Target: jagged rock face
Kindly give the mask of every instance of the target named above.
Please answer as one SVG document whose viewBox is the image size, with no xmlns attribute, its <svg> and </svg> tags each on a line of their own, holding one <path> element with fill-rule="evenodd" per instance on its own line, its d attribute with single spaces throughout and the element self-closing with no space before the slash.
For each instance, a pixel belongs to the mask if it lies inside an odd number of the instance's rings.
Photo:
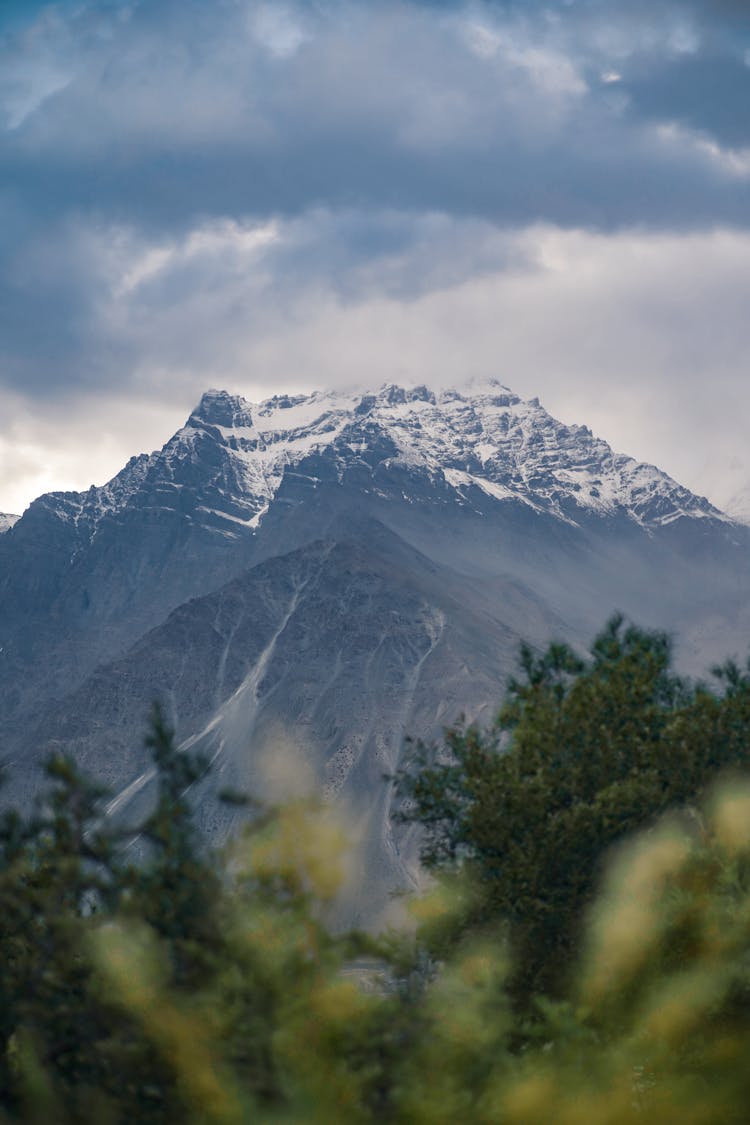
<svg viewBox="0 0 750 1125">
<path fill-rule="evenodd" d="M 276 496 L 285 473 L 318 458 L 342 481 L 352 478 L 362 480 L 398 467 L 404 479 L 424 480 L 463 499 L 476 489 L 498 502 L 515 502 L 574 523 L 591 515 L 624 515 L 646 527 L 660 526 L 685 516 L 722 519 L 721 513 L 653 467 L 615 453 L 585 427 L 557 423 L 535 400 L 524 401 L 499 383 L 489 382 L 467 392 L 386 386 L 376 394 L 317 393 L 307 396 L 278 396 L 255 406 L 222 392 L 210 392 L 164 452 L 170 466 L 185 460 L 185 451 L 209 437 L 222 446 L 233 469 L 224 471 L 229 490 L 244 494 L 256 520 Z M 401 496 L 419 501 L 419 488 Z"/>
<path fill-rule="evenodd" d="M 391 790 L 382 780 L 401 760 L 404 733 L 431 737 L 461 712 L 487 719 L 498 704 L 521 637 L 539 645 L 555 635 L 582 644 L 615 608 L 679 634 L 682 665 L 696 671 L 745 645 L 750 632 L 750 532 L 654 468 L 616 454 L 585 427 L 563 426 L 538 405 L 491 381 L 460 392 L 386 386 L 374 393 L 327 392 L 251 403 L 222 391 L 208 391 L 183 428 L 157 453 L 133 458 L 109 484 L 81 493 L 43 495 L 0 540 L 0 723 L 14 778 L 10 792 L 26 801 L 38 783 L 39 756 L 52 744 L 67 748 L 118 791 L 117 810 L 132 816 L 151 790 L 141 733 L 152 697 L 163 697 L 183 743 L 203 747 L 215 760 L 215 779 L 196 792 L 202 821 L 213 838 L 224 838 L 233 819 L 210 798 L 210 789 L 228 783 L 264 791 L 269 764 L 289 751 L 326 796 L 345 803 L 362 827 L 361 879 L 348 898 L 349 920 L 370 921 L 384 908 L 389 890 L 414 876 L 412 841 L 395 836 L 390 824 Z"/>
</svg>

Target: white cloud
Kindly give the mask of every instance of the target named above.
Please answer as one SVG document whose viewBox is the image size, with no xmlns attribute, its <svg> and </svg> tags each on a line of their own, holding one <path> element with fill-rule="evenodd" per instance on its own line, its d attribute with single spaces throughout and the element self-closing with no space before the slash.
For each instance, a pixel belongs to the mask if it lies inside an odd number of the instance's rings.
<svg viewBox="0 0 750 1125">
<path fill-rule="evenodd" d="M 130 455 L 160 443 L 181 423 L 204 387 L 221 384 L 255 398 L 281 390 L 382 383 L 385 379 L 457 384 L 474 375 L 495 375 L 526 396 L 536 395 L 564 421 L 587 423 L 620 450 L 657 463 L 696 490 L 723 498 L 721 466 L 733 458 L 748 467 L 746 421 L 750 408 L 750 385 L 746 373 L 750 337 L 745 296 L 750 286 L 750 235 L 728 229 L 682 236 L 634 232 L 605 235 L 541 225 L 502 233 L 489 225 L 434 216 L 418 236 L 375 258 L 336 257 L 337 217 L 314 212 L 307 218 L 256 229 L 239 224 L 197 229 L 155 262 L 138 285 L 113 290 L 105 315 L 107 337 L 137 361 L 126 388 L 67 403 L 64 411 L 6 400 L 3 416 L 17 419 L 3 440 L 0 509 L 12 510 L 44 487 L 84 487 L 112 475 Z M 356 215 L 337 234 L 349 249 Z M 320 268 L 326 252 L 332 257 L 329 274 Z"/>
<path fill-rule="evenodd" d="M 283 58 L 293 55 L 308 37 L 299 13 L 287 4 L 276 2 L 253 5 L 248 12 L 248 22 L 255 39 L 273 55 Z"/>
<path fill-rule="evenodd" d="M 273 220 L 263 223 L 242 223 L 232 220 L 221 220 L 208 223 L 189 232 L 187 236 L 155 246 L 145 245 L 134 235 L 123 232 L 112 241 L 120 246 L 119 260 L 111 264 L 115 272 L 111 279 L 113 295 L 117 298 L 124 298 L 143 285 L 187 265 L 192 261 L 221 257 L 227 255 L 245 260 L 245 265 L 249 266 L 249 260 L 278 238 L 278 224 Z"/>
<path fill-rule="evenodd" d="M 84 490 L 92 484 L 100 484 L 115 474 L 133 454 L 159 447 L 174 428 L 175 411 L 162 403 L 143 397 L 109 395 L 104 400 L 83 396 L 73 397 L 63 405 L 58 401 L 30 404 L 19 396 L 0 392 L 0 417 L 13 420 L 0 432 L 0 511 L 21 513 L 34 497 L 50 491 Z"/>
</svg>

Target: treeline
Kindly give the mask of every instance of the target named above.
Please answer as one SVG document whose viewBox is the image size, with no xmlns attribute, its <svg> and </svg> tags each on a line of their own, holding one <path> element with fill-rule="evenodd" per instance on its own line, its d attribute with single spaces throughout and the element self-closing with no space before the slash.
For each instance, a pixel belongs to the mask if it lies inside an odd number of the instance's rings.
<svg viewBox="0 0 750 1125">
<path fill-rule="evenodd" d="M 415 746 L 396 782 L 403 819 L 420 824 L 434 889 L 415 903 L 416 933 L 332 936 L 324 926 L 325 906 L 335 897 L 342 842 L 328 811 L 300 801 L 275 810 L 253 807 L 246 834 L 224 856 L 206 852 L 194 827 L 187 792 L 206 764 L 178 749 L 157 709 L 149 738 L 158 780 L 155 809 L 142 825 L 114 828 L 104 814 L 105 795 L 62 756 L 48 762 L 48 794 L 34 815 L 6 814 L 0 827 L 0 1115 L 7 1122 L 332 1123 L 510 1123 L 520 1125 L 662 1122 L 744 1124 L 750 1099 L 750 782 L 750 672 L 730 663 L 717 670 L 711 685 L 686 683 L 673 673 L 668 639 L 612 620 L 584 661 L 560 644 L 540 656 L 526 648 L 494 728 L 457 727 L 437 746 Z M 363 988 L 353 969 L 364 954 L 378 967 L 374 988 Z"/>
</svg>

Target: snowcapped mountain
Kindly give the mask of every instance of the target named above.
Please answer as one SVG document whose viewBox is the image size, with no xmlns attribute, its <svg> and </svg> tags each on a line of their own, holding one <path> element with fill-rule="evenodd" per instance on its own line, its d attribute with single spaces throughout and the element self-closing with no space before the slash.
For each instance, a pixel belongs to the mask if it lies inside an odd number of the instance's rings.
<svg viewBox="0 0 750 1125">
<path fill-rule="evenodd" d="M 434 392 L 421 385 L 410 389 L 387 384 L 374 394 L 333 391 L 294 396 L 280 395 L 255 405 L 225 391 L 208 391 L 186 423 L 158 453 L 133 458 L 122 472 L 106 485 L 83 494 L 53 494 L 41 502 L 54 505 L 57 514 L 92 535 L 100 520 L 133 504 L 152 503 L 164 510 L 189 509 L 194 516 L 230 535 L 257 528 L 276 497 L 285 475 L 306 466 L 313 457 L 324 458 L 340 483 L 353 474 L 372 476 L 375 494 L 390 495 L 377 480 L 378 470 L 400 469 L 449 492 L 461 503 L 469 503 L 476 489 L 498 503 L 514 502 L 574 524 L 593 516 L 623 515 L 649 529 L 683 518 L 726 520 L 713 505 L 683 488 L 658 469 L 616 453 L 585 426 L 566 426 L 552 418 L 536 400 L 523 400 L 495 380 L 456 389 Z M 403 498 L 419 504 L 422 488 Z M 195 482 L 192 466 L 201 464 L 201 481 Z M 320 482 L 316 476 L 307 477 L 313 486 Z"/>
<path fill-rule="evenodd" d="M 6 513 L 0 513 L 0 534 L 1 534 L 7 531 L 17 522 L 20 517 L 17 515 Z"/>
<path fill-rule="evenodd" d="M 390 817 L 392 792 L 382 781 L 401 761 L 406 733 L 430 738 L 458 716 L 491 718 L 523 638 L 539 645 L 556 636 L 582 645 L 615 609 L 676 634 L 683 668 L 703 672 L 713 661 L 745 650 L 750 632 L 750 531 L 654 468 L 617 453 L 583 426 L 566 426 L 495 381 L 448 390 L 387 385 L 372 393 L 337 391 L 273 398 L 255 405 L 224 391 L 207 391 L 184 425 L 159 452 L 133 457 L 113 481 L 83 493 L 51 493 L 36 500 L 0 541 L 0 731 L 12 780 L 5 793 L 25 802 L 37 788 L 41 756 L 51 746 L 66 749 L 113 787 L 113 807 L 131 817 L 151 796 L 151 776 L 142 743 L 144 717 L 154 696 L 162 698 L 184 746 L 200 746 L 216 765 L 197 797 L 204 828 L 217 840 L 233 829 L 233 816 L 210 797 L 226 784 L 267 793 L 267 767 L 288 752 L 327 797 L 345 802 L 362 829 L 361 881 L 350 896 L 348 919 L 366 923 L 386 907 L 390 891 L 413 878 L 413 841 L 394 832 Z"/>
</svg>

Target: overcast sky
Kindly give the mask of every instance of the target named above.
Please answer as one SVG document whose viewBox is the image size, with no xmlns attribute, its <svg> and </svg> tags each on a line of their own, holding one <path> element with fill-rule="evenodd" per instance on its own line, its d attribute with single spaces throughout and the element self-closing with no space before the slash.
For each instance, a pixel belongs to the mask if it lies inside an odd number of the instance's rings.
<svg viewBox="0 0 750 1125">
<path fill-rule="evenodd" d="M 620 450 L 659 464 L 690 487 L 723 503 L 750 474 L 746 429 L 750 403 L 750 10 L 747 0 L 565 0 L 502 2 L 166 0 L 77 0 L 53 5 L 4 0 L 0 8 L 0 511 L 19 511 L 41 491 L 103 483 L 134 453 L 160 446 L 181 423 L 205 387 L 220 386 L 257 398 L 280 391 L 400 380 L 459 385 L 469 376 L 494 375 L 564 420 L 588 424 Z"/>
</svg>

